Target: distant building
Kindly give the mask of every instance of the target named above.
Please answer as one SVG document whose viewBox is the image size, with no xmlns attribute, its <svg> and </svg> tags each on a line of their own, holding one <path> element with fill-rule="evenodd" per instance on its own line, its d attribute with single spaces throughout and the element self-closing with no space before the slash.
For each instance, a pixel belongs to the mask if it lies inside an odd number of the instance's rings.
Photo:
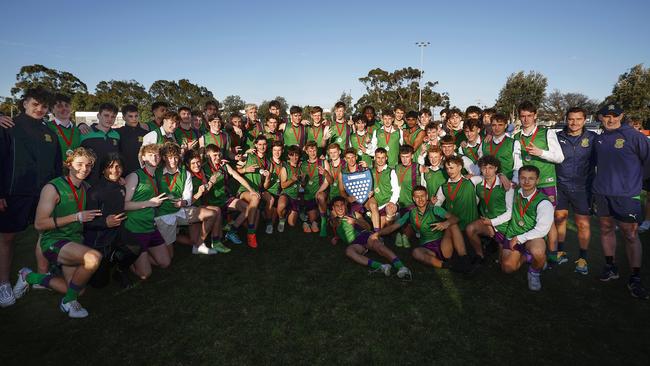
<svg viewBox="0 0 650 366">
<path fill-rule="evenodd" d="M 97 116 L 98 112 L 86 111 L 79 111 L 75 113 L 75 123 L 77 124 L 84 123 L 90 126 L 98 122 Z M 125 122 L 123 119 L 121 112 L 118 112 L 115 123 L 113 128 L 118 128 L 124 126 Z"/>
</svg>

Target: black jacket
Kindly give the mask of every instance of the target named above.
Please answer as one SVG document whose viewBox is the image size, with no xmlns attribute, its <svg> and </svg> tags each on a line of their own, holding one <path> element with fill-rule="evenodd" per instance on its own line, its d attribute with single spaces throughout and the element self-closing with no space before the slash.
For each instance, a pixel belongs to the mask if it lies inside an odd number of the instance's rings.
<svg viewBox="0 0 650 366">
<path fill-rule="evenodd" d="M 102 211 L 102 215 L 89 222 L 84 225 L 84 244 L 94 248 L 100 248 L 109 245 L 114 244 L 120 235 L 121 227 L 109 228 L 106 225 L 106 218 L 110 215 L 124 212 L 125 187 L 118 183 L 109 181 L 102 176 L 96 184 L 87 191 L 86 204 L 86 210 L 98 209 Z"/>
</svg>

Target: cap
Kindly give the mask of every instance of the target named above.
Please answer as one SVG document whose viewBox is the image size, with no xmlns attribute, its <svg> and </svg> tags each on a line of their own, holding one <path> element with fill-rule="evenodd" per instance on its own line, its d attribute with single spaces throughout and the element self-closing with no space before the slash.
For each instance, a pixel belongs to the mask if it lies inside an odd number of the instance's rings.
<svg viewBox="0 0 650 366">
<path fill-rule="evenodd" d="M 598 111 L 598 114 L 603 116 L 608 115 L 613 115 L 618 116 L 622 114 L 623 113 L 623 109 L 617 104 L 612 103 L 604 106 Z"/>
</svg>

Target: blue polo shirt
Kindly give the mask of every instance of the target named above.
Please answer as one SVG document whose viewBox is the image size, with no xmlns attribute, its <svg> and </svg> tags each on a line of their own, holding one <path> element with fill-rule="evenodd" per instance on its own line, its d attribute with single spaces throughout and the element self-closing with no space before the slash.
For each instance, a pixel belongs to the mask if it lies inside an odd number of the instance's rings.
<svg viewBox="0 0 650 366">
<path fill-rule="evenodd" d="M 556 165 L 556 171 L 558 186 L 568 191 L 589 191 L 594 178 L 594 168 L 595 164 L 594 153 L 594 141 L 598 135 L 591 131 L 585 130 L 578 136 L 570 136 L 565 129 L 557 133 L 557 137 L 563 152 L 564 159 L 561 163 Z"/>
<path fill-rule="evenodd" d="M 593 192 L 600 195 L 627 197 L 634 197 L 639 195 L 642 189 L 642 185 L 644 164 L 650 159 L 650 142 L 643 134 L 626 124 L 622 124 L 620 128 L 610 131 L 606 130 L 595 138 L 596 175 L 593 184 Z"/>
</svg>

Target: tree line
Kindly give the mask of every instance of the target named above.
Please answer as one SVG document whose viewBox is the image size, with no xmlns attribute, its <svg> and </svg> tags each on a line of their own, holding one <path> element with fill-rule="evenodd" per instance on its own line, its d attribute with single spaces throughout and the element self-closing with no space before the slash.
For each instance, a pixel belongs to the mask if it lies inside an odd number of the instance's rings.
<svg viewBox="0 0 650 366">
<path fill-rule="evenodd" d="M 151 116 L 150 103 L 161 100 L 168 102 L 172 108 L 186 106 L 193 110 L 200 110 L 206 101 L 215 99 L 213 92 L 206 87 L 194 83 L 187 79 L 173 80 L 156 80 L 148 89 L 137 80 L 121 80 L 99 81 L 92 93 L 86 84 L 71 72 L 57 70 L 37 64 L 22 66 L 16 76 L 16 82 L 11 91 L 12 98 L 6 98 L 0 105 L 0 111 L 6 114 L 16 113 L 17 101 L 26 89 L 36 87 L 42 87 L 72 96 L 72 107 L 74 111 L 95 110 L 100 103 L 111 102 L 119 105 L 132 104 L 137 105 L 144 121 Z M 527 99 L 540 107 L 540 119 L 551 121 L 562 121 L 567 108 L 574 106 L 582 107 L 593 114 L 602 104 L 619 103 L 629 115 L 647 121 L 650 117 L 650 69 L 639 63 L 619 76 L 609 96 L 602 101 L 597 101 L 579 92 L 563 92 L 556 90 L 547 93 L 547 79 L 542 73 L 534 71 L 528 72 L 520 71 L 510 74 L 501 89 L 493 107 L 515 119 L 516 106 Z M 348 114 L 360 112 L 365 105 L 371 105 L 379 111 L 401 103 L 408 110 L 418 110 L 420 84 L 422 88 L 422 104 L 424 108 L 451 107 L 449 93 L 436 90 L 439 85 L 437 81 L 422 81 L 423 72 L 415 68 L 407 67 L 390 72 L 378 68 L 370 70 L 367 75 L 358 79 L 366 90 L 354 104 L 350 93 L 343 92 L 337 101 L 344 101 L 348 107 Z M 227 95 L 220 103 L 225 114 L 241 111 L 247 102 L 237 95 Z M 285 97 L 277 96 L 273 100 L 279 100 L 283 107 L 282 113 L 285 118 L 289 106 Z M 260 104 L 259 112 L 262 118 L 267 117 L 269 99 Z M 307 114 L 310 106 L 303 106 Z"/>
</svg>

